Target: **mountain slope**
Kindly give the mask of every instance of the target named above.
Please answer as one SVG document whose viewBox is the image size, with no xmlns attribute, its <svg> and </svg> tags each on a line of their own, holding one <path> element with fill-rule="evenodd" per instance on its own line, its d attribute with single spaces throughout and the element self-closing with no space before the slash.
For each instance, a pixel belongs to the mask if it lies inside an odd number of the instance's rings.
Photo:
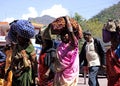
<svg viewBox="0 0 120 86">
<path fill-rule="evenodd" d="M 90 19 L 95 19 L 96 18 L 100 21 L 104 22 L 108 21 L 106 20 L 110 18 L 112 19 L 116 19 L 120 18 L 120 2 L 117 3 L 119 4 L 114 4 L 114 5 L 110 7 L 105 9 L 98 14 L 92 18 Z"/>
<path fill-rule="evenodd" d="M 50 23 L 55 20 L 55 18 L 47 15 L 43 15 L 45 16 L 33 18 L 29 18 L 28 20 L 34 23 L 38 23 L 42 24 L 47 25 Z"/>
</svg>

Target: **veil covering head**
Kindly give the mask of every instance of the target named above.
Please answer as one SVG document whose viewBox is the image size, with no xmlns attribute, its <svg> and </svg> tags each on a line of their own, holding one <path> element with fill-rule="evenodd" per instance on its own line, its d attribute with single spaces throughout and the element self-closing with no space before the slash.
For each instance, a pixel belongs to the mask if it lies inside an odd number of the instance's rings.
<svg viewBox="0 0 120 86">
<path fill-rule="evenodd" d="M 7 39 L 9 39 L 11 41 L 16 42 L 17 41 L 17 37 L 16 39 L 17 35 L 18 35 L 25 38 L 29 39 L 33 37 L 35 33 L 34 27 L 29 21 L 25 20 L 19 20 L 12 22 L 10 25 L 10 29 L 8 33 Z"/>
</svg>

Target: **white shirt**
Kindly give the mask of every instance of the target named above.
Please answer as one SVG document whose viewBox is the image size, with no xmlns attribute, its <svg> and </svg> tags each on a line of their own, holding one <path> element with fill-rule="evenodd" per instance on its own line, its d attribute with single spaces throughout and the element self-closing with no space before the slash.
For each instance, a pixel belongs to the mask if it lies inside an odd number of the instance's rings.
<svg viewBox="0 0 120 86">
<path fill-rule="evenodd" d="M 99 55 L 96 53 L 94 45 L 94 41 L 92 37 L 91 41 L 92 40 L 91 42 L 87 42 L 86 47 L 86 56 L 88 63 L 88 65 L 89 67 L 94 66 L 100 66 L 100 62 Z"/>
</svg>

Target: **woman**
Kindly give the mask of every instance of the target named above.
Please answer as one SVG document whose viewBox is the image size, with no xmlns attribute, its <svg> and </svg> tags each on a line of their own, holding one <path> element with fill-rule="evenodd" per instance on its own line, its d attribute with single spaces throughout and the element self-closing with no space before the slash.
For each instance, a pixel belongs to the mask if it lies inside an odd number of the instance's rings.
<svg viewBox="0 0 120 86">
<path fill-rule="evenodd" d="M 39 65 L 38 70 L 39 82 L 39 86 L 53 86 L 53 82 L 54 76 L 55 72 L 54 74 L 53 61 L 54 57 L 55 59 L 56 54 L 55 49 L 53 45 L 54 45 L 53 40 L 49 39 L 45 36 L 41 35 L 41 33 L 39 33 L 34 37 L 36 37 L 36 41 L 38 41 L 38 44 L 42 45 L 42 49 L 39 57 Z M 48 28 L 49 27 L 45 28 L 48 29 Z M 45 33 L 44 31 L 43 33 Z"/>
<path fill-rule="evenodd" d="M 106 56 L 106 64 L 107 72 L 108 86 L 120 86 L 120 58 L 119 60 L 120 56 L 119 57 L 120 53 L 120 48 L 119 50 L 120 45 L 120 41 L 119 37 L 120 39 L 120 34 L 119 34 L 116 32 L 111 32 L 111 36 L 112 34 L 111 39 L 111 44 L 112 44 L 110 49 L 107 51 Z"/>
<path fill-rule="evenodd" d="M 58 56 L 55 60 L 55 70 L 56 72 L 54 80 L 54 86 L 77 86 L 79 71 L 79 63 L 78 48 L 78 41 L 75 35 L 74 34 L 72 26 L 69 20 L 69 17 L 66 16 L 65 18 L 67 22 L 67 28 L 60 34 L 62 42 L 59 45 L 57 49 L 57 55 L 58 53 L 57 57 Z"/>
<path fill-rule="evenodd" d="M 26 20 L 19 20 L 12 22 L 10 25 L 10 31 L 8 33 L 7 39 L 9 40 L 12 45 L 12 56 L 10 66 L 6 73 L 6 79 L 7 81 L 7 76 L 10 70 L 13 74 L 12 79 L 12 86 L 34 86 L 35 84 L 35 77 L 37 82 L 38 78 L 37 80 L 37 69 L 36 54 L 33 46 L 31 42 L 30 43 L 30 38 L 32 38 L 33 37 L 35 32 L 34 33 L 34 28 L 30 22 Z"/>
<path fill-rule="evenodd" d="M 54 71 L 53 64 L 54 60 L 53 60 L 56 56 L 55 48 L 53 46 L 53 41 L 52 40 L 44 39 L 44 41 L 42 43 L 42 48 L 39 59 L 39 72 L 38 70 L 39 78 L 39 86 L 53 86 L 53 81 L 55 72 L 54 74 Z"/>
</svg>

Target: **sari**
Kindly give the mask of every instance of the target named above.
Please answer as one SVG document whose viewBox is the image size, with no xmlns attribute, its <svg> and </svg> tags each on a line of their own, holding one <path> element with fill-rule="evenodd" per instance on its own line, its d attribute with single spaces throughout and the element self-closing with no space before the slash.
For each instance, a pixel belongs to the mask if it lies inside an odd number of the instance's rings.
<svg viewBox="0 0 120 86">
<path fill-rule="evenodd" d="M 67 44 L 63 43 L 59 44 L 58 48 L 57 49 L 57 53 L 58 55 L 55 61 L 55 68 L 56 72 L 54 80 L 54 86 L 77 86 L 78 79 L 79 73 L 79 62 L 78 47 L 78 42 L 76 42 L 75 45 L 73 45 L 70 43 Z M 74 48 L 74 50 L 72 46 L 76 46 Z"/>
<path fill-rule="evenodd" d="M 112 48 L 108 50 L 106 54 L 106 62 L 107 72 L 108 86 L 120 86 L 120 61 L 114 49 L 113 50 Z"/>
<path fill-rule="evenodd" d="M 52 66 L 51 59 L 52 58 L 50 55 L 51 51 L 52 53 L 51 49 L 47 49 L 49 50 L 42 50 L 42 51 L 39 58 L 39 69 L 38 67 L 39 71 L 38 69 L 39 84 L 41 86 L 53 86 L 54 72 L 53 73 L 52 68 L 54 67 L 50 68 Z M 46 74 L 48 71 L 49 70 L 50 70 L 48 74 L 50 75 L 46 76 Z M 48 60 L 48 58 L 49 58 L 49 59 Z"/>
<path fill-rule="evenodd" d="M 32 66 L 32 60 L 29 61 L 31 61 L 29 64 L 31 65 L 28 67 L 25 67 L 25 65 L 22 58 L 20 53 L 19 52 L 24 49 L 26 52 L 28 59 L 32 59 L 32 55 L 31 55 L 34 51 L 35 53 L 33 45 L 30 43 L 26 45 L 28 46 L 24 48 L 24 46 L 22 47 L 18 45 L 16 45 L 12 52 L 12 56 L 10 65 L 9 69 L 6 70 L 8 74 L 7 78 L 8 82 L 7 85 L 5 82 L 5 86 L 8 86 L 12 84 L 12 86 L 33 86 L 31 85 L 35 82 L 33 82 L 33 78 L 32 73 L 33 75 Z"/>
</svg>

